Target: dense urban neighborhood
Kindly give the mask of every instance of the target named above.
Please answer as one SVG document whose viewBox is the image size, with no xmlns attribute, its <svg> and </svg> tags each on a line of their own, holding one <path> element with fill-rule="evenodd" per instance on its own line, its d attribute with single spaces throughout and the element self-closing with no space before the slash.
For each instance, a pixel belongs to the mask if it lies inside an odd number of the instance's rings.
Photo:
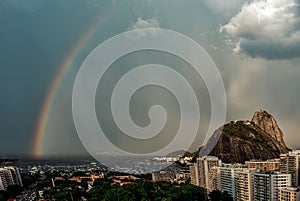
<svg viewBox="0 0 300 201">
<path fill-rule="evenodd" d="M 267 200 L 276 201 L 296 201 L 300 200 L 299 182 L 300 158 L 300 150 L 294 150 L 282 155 L 276 159 L 261 160 L 255 159 L 247 161 L 243 164 L 236 163 L 232 164 L 224 163 L 217 157 L 213 156 L 206 156 L 198 159 L 193 163 L 191 157 L 181 157 L 179 161 L 160 171 L 153 172 L 152 174 L 142 174 L 136 175 L 125 173 L 111 171 L 102 165 L 97 163 L 93 163 L 79 166 L 52 166 L 48 165 L 42 166 L 34 166 L 27 169 L 22 169 L 12 166 L 3 166 L 0 170 L 0 200 L 97 200 L 168 200 L 172 201 L 191 200 L 210 200 L 215 201 L 220 200 L 225 201 L 234 200 L 238 201 L 242 200 L 253 201 Z"/>
</svg>

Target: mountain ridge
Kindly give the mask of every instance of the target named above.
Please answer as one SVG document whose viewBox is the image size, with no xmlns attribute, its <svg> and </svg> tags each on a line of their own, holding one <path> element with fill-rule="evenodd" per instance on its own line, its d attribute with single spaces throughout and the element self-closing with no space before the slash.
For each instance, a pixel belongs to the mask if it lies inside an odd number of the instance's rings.
<svg viewBox="0 0 300 201">
<path fill-rule="evenodd" d="M 224 125 L 216 130 L 205 146 L 200 148 L 199 156 L 211 155 L 216 156 L 226 163 L 243 163 L 248 160 L 255 159 L 260 159 L 265 160 L 279 157 L 281 153 L 287 153 L 289 149 L 286 145 L 283 138 L 283 133 L 273 116 L 264 110 L 259 110 L 254 113 L 251 121 L 247 120 L 232 121 Z"/>
</svg>

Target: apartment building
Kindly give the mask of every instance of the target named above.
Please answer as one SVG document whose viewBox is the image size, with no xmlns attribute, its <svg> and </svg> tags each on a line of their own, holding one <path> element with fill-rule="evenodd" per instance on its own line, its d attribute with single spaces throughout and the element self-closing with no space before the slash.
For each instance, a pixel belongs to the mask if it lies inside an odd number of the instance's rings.
<svg viewBox="0 0 300 201">
<path fill-rule="evenodd" d="M 277 201 L 279 200 L 279 196 L 278 196 L 280 187 L 281 188 L 285 188 L 291 186 L 291 174 L 275 173 L 261 173 L 257 172 L 253 174 L 253 185 L 254 201 Z"/>
<path fill-rule="evenodd" d="M 208 186 L 207 190 L 210 192 L 214 190 L 220 190 L 221 192 L 221 180 L 220 171 L 220 167 L 217 167 L 216 166 L 212 167 L 209 171 L 208 178 Z"/>
<path fill-rule="evenodd" d="M 222 192 L 226 191 L 233 196 L 233 200 L 236 200 L 235 183 L 235 171 L 239 169 L 240 168 L 232 167 L 220 167 L 220 172 L 221 188 Z"/>
<path fill-rule="evenodd" d="M 279 201 L 300 201 L 300 190 L 296 187 L 288 187 L 286 188 L 280 188 L 279 191 L 278 198 L 279 196 Z"/>
<path fill-rule="evenodd" d="M 266 161 L 254 159 L 253 160 L 247 161 L 245 163 L 246 167 L 250 169 L 256 169 L 258 171 L 270 172 L 271 171 L 279 171 L 280 167 L 280 159 L 270 159 Z"/>
<path fill-rule="evenodd" d="M 0 168 L 0 190 L 6 190 L 9 185 L 18 185 L 23 186 L 21 176 L 18 168 L 14 167 L 2 167 L 4 168 Z"/>
<path fill-rule="evenodd" d="M 253 176 L 255 169 L 241 168 L 243 169 L 238 169 L 234 171 L 235 189 L 235 196 L 236 200 L 241 201 L 252 201 L 253 199 Z"/>
<path fill-rule="evenodd" d="M 199 177 L 198 173 L 199 173 L 198 169 L 198 165 L 199 164 L 195 163 L 194 164 L 189 166 L 190 174 L 190 182 L 192 185 L 199 186 Z"/>
<path fill-rule="evenodd" d="M 220 159 L 217 158 L 219 157 L 209 156 L 204 156 L 206 157 L 198 158 L 197 157 L 197 162 L 190 166 L 191 184 L 193 184 L 201 187 L 208 188 L 209 186 L 209 170 L 213 167 L 218 167 L 222 165 L 222 163 Z"/>
<path fill-rule="evenodd" d="M 280 157 L 280 172 L 293 175 L 292 176 L 292 186 L 299 186 L 300 184 L 300 167 L 300 150 L 295 150 L 285 154 L 281 154 Z"/>
</svg>

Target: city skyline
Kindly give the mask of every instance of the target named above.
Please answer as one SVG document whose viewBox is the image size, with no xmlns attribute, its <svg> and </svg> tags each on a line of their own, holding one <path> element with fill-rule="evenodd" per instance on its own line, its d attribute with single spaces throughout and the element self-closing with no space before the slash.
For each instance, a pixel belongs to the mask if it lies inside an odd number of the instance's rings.
<svg viewBox="0 0 300 201">
<path fill-rule="evenodd" d="M 174 2 L 149 0 L 141 1 L 130 0 L 122 1 L 113 0 L 84 2 L 77 0 L 71 3 L 58 1 L 44 2 L 29 0 L 21 2 L 12 0 L 0 2 L 0 22 L 2 26 L 0 33 L 0 91 L 1 95 L 0 106 L 0 130 L 1 136 L 0 153 L 27 154 L 38 156 L 45 154 L 73 154 L 87 153 L 76 133 L 72 115 L 72 91 L 75 77 L 83 61 L 94 48 L 107 39 L 125 31 L 143 28 L 160 28 L 173 30 L 186 35 L 201 45 L 213 59 L 224 81 L 227 99 L 227 111 L 226 122 L 238 119 L 249 119 L 257 109 L 264 109 L 274 116 L 283 132 L 287 147 L 299 148 L 300 143 L 298 135 L 300 112 L 298 108 L 299 100 L 299 46 L 299 7 L 296 0 L 285 2 L 281 0 L 255 1 L 231 0 L 227 2 L 206 1 Z M 199 82 L 199 93 L 204 97 L 201 105 L 201 122 L 207 123 L 210 119 L 208 93 L 204 84 Z M 155 59 L 164 63 L 164 58 L 153 54 L 150 59 L 141 54 L 135 59 L 130 58 L 124 65 L 130 65 L 144 59 L 148 61 Z M 203 136 L 195 139 L 192 149 L 196 150 Z M 180 61 L 174 60 L 171 65 L 182 65 Z M 204 132 L 208 127 L 204 125 L 200 132 Z M 253 19 L 246 22 L 245 19 Z"/>
</svg>

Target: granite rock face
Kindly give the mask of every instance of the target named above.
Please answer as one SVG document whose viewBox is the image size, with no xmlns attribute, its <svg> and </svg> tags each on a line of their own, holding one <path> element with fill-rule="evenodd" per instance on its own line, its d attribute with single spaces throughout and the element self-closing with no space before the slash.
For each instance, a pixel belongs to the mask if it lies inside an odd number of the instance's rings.
<svg viewBox="0 0 300 201">
<path fill-rule="evenodd" d="M 283 132 L 282 132 L 273 116 L 271 115 L 267 112 L 262 110 L 259 110 L 254 113 L 254 114 L 251 121 L 255 123 L 258 126 L 264 131 L 269 134 L 281 144 L 285 146 L 286 146 L 284 141 L 283 138 Z"/>
<path fill-rule="evenodd" d="M 211 155 L 219 157 L 223 162 L 228 163 L 243 163 L 248 160 L 253 159 L 260 159 L 264 160 L 276 158 L 279 158 L 280 154 L 289 152 L 287 148 L 283 139 L 283 134 L 277 124 L 275 119 L 271 115 L 264 111 L 258 110 L 254 115 L 252 121 L 232 121 L 226 124 L 217 130 L 215 132 L 208 142 L 206 146 L 201 148 L 199 155 L 200 157 L 206 155 Z"/>
</svg>

